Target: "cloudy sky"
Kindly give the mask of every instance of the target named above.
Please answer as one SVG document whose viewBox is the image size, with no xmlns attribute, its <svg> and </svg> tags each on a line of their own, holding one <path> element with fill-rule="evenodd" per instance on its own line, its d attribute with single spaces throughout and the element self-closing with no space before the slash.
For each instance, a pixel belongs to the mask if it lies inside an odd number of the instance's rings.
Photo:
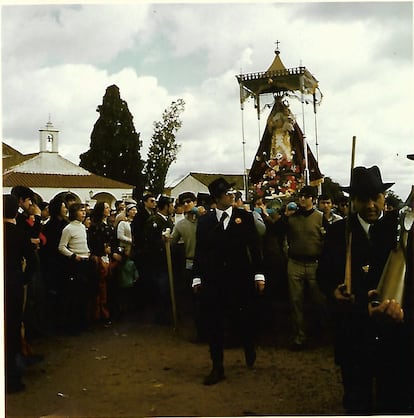
<svg viewBox="0 0 414 418">
<path fill-rule="evenodd" d="M 184 98 L 186 106 L 177 140 L 182 145 L 176 162 L 170 167 L 169 183 L 191 171 L 200 172 L 242 173 L 244 167 L 242 137 L 244 127 L 246 164 L 248 169 L 254 158 L 267 116 L 266 109 L 258 123 L 253 103 L 249 101 L 241 115 L 236 74 L 267 70 L 274 58 L 275 41 L 280 41 L 281 59 L 286 67 L 305 66 L 318 79 L 323 98 L 315 123 L 312 106 L 302 106 L 298 101 L 290 100 L 291 108 L 305 133 L 314 152 L 317 132 L 320 170 L 342 185 L 348 185 L 352 135 L 357 137 L 355 165 L 380 165 L 384 181 L 395 181 L 394 191 L 405 200 L 414 182 L 414 163 L 405 156 L 414 153 L 413 80 L 413 2 L 285 2 L 152 3 L 141 1 L 121 4 L 104 3 L 100 4 L 84 3 L 80 5 L 2 4 L 2 109 L 3 141 L 24 153 L 37 152 L 39 148 L 39 131 L 49 118 L 60 132 L 59 150 L 61 155 L 77 164 L 81 153 L 89 149 L 90 135 L 98 116 L 96 109 L 109 85 L 116 84 L 134 117 L 135 129 L 142 134 L 144 159 L 151 138 L 153 126 L 173 100 Z"/>
</svg>

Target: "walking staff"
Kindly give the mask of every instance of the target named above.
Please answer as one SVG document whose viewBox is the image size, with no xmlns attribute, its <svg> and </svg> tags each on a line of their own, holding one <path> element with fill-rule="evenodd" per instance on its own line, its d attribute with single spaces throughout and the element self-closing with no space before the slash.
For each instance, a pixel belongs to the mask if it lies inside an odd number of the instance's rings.
<svg viewBox="0 0 414 418">
<path fill-rule="evenodd" d="M 350 225 L 349 223 L 350 215 L 346 219 L 346 257 L 345 272 L 344 285 L 343 289 L 346 295 L 351 295 L 351 268 L 352 256 L 351 252 L 352 238 L 352 233 L 350 229 Z M 355 161 L 356 136 L 353 136 L 352 141 L 351 167 L 350 176 L 350 184 L 352 181 L 352 175 L 354 167 Z"/>
<path fill-rule="evenodd" d="M 164 234 L 165 240 L 165 244 L 166 254 L 168 273 L 170 292 L 172 312 L 174 328 L 175 332 L 177 329 L 177 312 L 175 295 L 174 284 L 174 278 L 172 264 L 171 248 L 170 237 L 170 232 L 171 232 L 170 228 L 167 228 Z"/>
</svg>

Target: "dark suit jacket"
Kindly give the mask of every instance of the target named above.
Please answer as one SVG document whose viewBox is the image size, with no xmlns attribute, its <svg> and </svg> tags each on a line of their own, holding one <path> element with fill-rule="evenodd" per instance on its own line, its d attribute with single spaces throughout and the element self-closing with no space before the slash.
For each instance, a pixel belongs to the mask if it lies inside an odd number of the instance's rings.
<svg viewBox="0 0 414 418">
<path fill-rule="evenodd" d="M 223 230 L 218 221 L 215 210 L 199 218 L 196 235 L 196 246 L 193 270 L 193 276 L 201 278 L 203 297 L 213 303 L 245 304 L 251 300 L 255 292 L 254 275 L 262 272 L 262 259 L 259 239 L 252 214 L 242 209 L 234 208 L 226 230 Z"/>
<path fill-rule="evenodd" d="M 382 329 L 368 316 L 368 291 L 377 287 L 386 262 L 391 249 L 395 247 L 397 234 L 395 218 L 384 216 L 376 223 L 371 232 L 371 240 L 367 237 L 356 216 L 352 215 L 350 219 L 350 226 L 352 233 L 352 246 L 351 250 L 352 258 L 351 270 L 352 284 L 352 292 L 355 296 L 355 304 L 343 307 L 334 300 L 333 294 L 335 287 L 344 282 L 345 262 L 345 227 L 346 221 L 342 220 L 332 224 L 326 237 L 324 249 L 319 262 L 318 277 L 320 288 L 332 302 L 336 321 L 336 360 L 340 363 L 359 355 L 368 356 L 379 336 L 395 334 L 396 339 L 399 332 L 399 326 Z"/>
<path fill-rule="evenodd" d="M 144 224 L 142 247 L 143 245 L 143 254 L 146 260 L 145 261 L 151 268 L 154 271 L 160 272 L 161 271 L 167 271 L 167 264 L 165 243 L 162 238 L 162 233 L 168 228 L 172 231 L 174 225 L 170 219 L 166 220 L 160 215 L 158 213 L 149 217 Z"/>
<path fill-rule="evenodd" d="M 141 252 L 145 224 L 148 219 L 151 215 L 142 205 L 137 208 L 138 210 L 130 225 L 134 250 Z"/>
<path fill-rule="evenodd" d="M 391 249 L 395 247 L 397 235 L 395 219 L 385 216 L 376 223 L 371 231 L 371 240 L 367 237 L 355 214 L 350 217 L 350 227 L 352 234 L 352 293 L 355 294 L 357 303 L 366 308 L 368 290 L 376 288 Z M 331 299 L 333 296 L 333 290 L 344 281 L 346 244 L 345 235 L 346 220 L 341 220 L 331 225 L 326 236 L 324 248 L 320 261 L 318 276 L 321 288 Z M 368 273 L 366 266 L 369 266 Z"/>
</svg>

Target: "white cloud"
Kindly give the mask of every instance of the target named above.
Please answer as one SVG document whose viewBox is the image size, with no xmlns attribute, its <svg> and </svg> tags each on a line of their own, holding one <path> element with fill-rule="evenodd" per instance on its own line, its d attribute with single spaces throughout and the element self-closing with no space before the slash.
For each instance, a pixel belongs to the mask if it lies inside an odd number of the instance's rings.
<svg viewBox="0 0 414 418">
<path fill-rule="evenodd" d="M 3 65 L 8 69 L 27 67 L 27 69 L 52 63 L 56 64 L 69 63 L 77 64 L 96 63 L 107 63 L 116 57 L 119 52 L 133 47 L 135 39 L 140 33 L 140 27 L 144 30 L 148 7 L 145 3 L 138 6 L 128 5 L 91 5 L 53 6 L 49 5 L 23 6 L 5 6 L 2 11 L 3 57 Z"/>
</svg>

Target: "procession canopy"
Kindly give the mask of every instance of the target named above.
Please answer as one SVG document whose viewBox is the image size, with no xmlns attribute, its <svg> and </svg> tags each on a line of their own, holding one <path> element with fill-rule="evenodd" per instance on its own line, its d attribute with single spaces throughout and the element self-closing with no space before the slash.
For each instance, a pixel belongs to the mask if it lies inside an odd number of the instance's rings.
<svg viewBox="0 0 414 418">
<path fill-rule="evenodd" d="M 318 87 L 318 80 L 303 66 L 291 68 L 286 68 L 280 59 L 280 52 L 277 46 L 275 56 L 271 65 L 266 71 L 253 73 L 241 74 L 236 76 L 239 83 L 241 109 L 246 100 L 253 96 L 259 120 L 261 111 L 260 102 L 260 97 L 264 95 L 273 95 L 273 107 L 268 117 L 264 133 L 255 158 L 252 164 L 249 175 L 250 191 L 257 195 L 272 198 L 276 197 L 281 198 L 296 195 L 303 185 L 308 184 L 316 186 L 323 182 L 323 176 L 320 171 L 316 160 L 296 120 L 289 107 L 288 97 L 298 98 L 298 92 L 302 103 L 309 102 L 304 99 L 303 95 L 312 95 L 315 115 L 317 102 L 316 95 L 316 90 L 321 94 Z"/>
<path fill-rule="evenodd" d="M 318 87 L 318 82 L 312 74 L 303 66 L 296 67 L 287 69 L 282 62 L 280 58 L 280 51 L 276 50 L 274 59 L 267 71 L 243 74 L 236 76 L 240 86 L 240 96 L 241 104 L 250 97 L 254 97 L 258 104 L 260 95 L 271 93 L 278 93 L 290 91 L 298 91 L 304 94 L 314 95 Z"/>
<path fill-rule="evenodd" d="M 281 97 L 275 97 L 275 102 L 267 120 L 265 130 L 249 173 L 249 182 L 253 193 L 259 196 L 270 197 L 288 197 L 297 193 L 305 183 L 305 175 L 306 161 L 304 153 L 304 136 L 291 111 L 288 102 Z M 316 186 L 323 182 L 323 176 L 320 171 L 316 160 L 308 144 L 306 145 L 310 185 Z"/>
</svg>

